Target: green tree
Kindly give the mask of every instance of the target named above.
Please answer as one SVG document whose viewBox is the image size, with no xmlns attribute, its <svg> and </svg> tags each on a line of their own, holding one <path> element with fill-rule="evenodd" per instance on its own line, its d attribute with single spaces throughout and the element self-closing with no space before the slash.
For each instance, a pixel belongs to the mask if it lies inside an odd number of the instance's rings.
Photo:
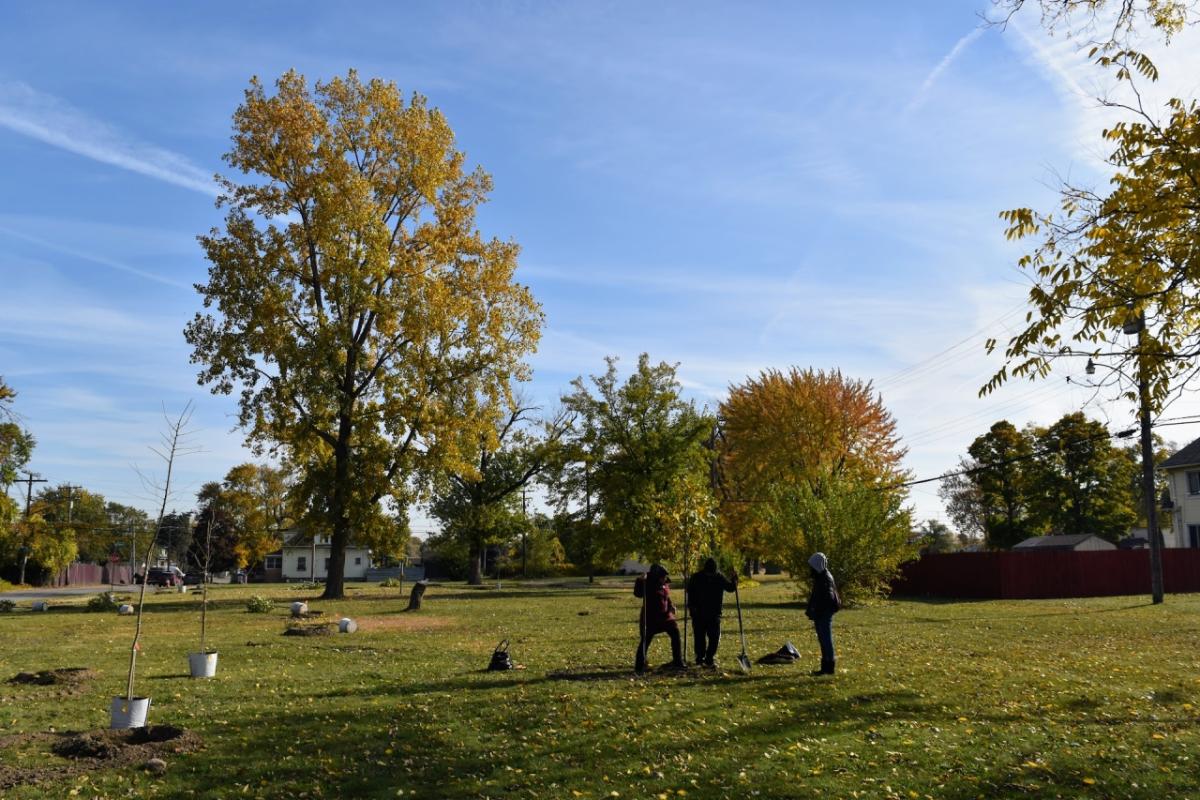
<svg viewBox="0 0 1200 800">
<path fill-rule="evenodd" d="M 187 556 L 188 563 L 192 569 L 203 570 L 206 563 L 210 572 L 222 572 L 246 565 L 240 557 L 238 549 L 242 542 L 240 523 L 226 489 L 221 483 L 213 481 L 203 484 L 197 495 L 196 525 Z"/>
<path fill-rule="evenodd" d="M 21 512 L 20 505 L 8 495 L 9 488 L 16 479 L 31 457 L 35 444 L 34 438 L 18 424 L 11 407 L 16 394 L 4 381 L 0 375 L 0 536 L 12 536 L 11 526 L 17 521 Z"/>
<path fill-rule="evenodd" d="M 579 377 L 572 382 L 573 391 L 562 399 L 565 408 L 575 416 L 575 426 L 568 438 L 568 451 L 577 453 L 584 461 L 573 463 L 554 483 L 560 506 L 566 506 L 583 491 L 596 524 L 594 559 L 607 560 L 636 552 L 651 560 L 674 561 L 685 555 L 693 558 L 716 543 L 715 498 L 709 487 L 711 453 L 706 444 L 716 421 L 682 398 L 675 366 L 665 363 L 651 365 L 647 354 L 642 354 L 634 371 L 623 384 L 618 380 L 617 359 L 609 357 L 606 374 L 590 377 L 591 388 Z"/>
<path fill-rule="evenodd" d="M 554 520 L 545 514 L 535 513 L 525 519 L 521 535 L 516 539 L 510 542 L 507 557 L 511 574 L 524 577 L 547 577 L 560 574 L 569 565 L 565 549 L 556 532 Z"/>
<path fill-rule="evenodd" d="M 918 545 L 923 551 L 935 554 L 954 552 L 960 549 L 961 545 L 960 540 L 948 526 L 938 520 L 927 520 L 919 526 L 916 532 L 920 537 Z"/>
<path fill-rule="evenodd" d="M 995 549 L 1007 549 L 1031 536 L 1043 533 L 1030 509 L 1033 488 L 1030 473 L 1034 450 L 1030 437 L 1007 421 L 1002 420 L 992 425 L 988 432 L 976 438 L 968 449 L 969 456 L 978 466 L 972 474 L 972 478 L 981 496 L 986 515 L 985 536 L 988 547 Z"/>
<path fill-rule="evenodd" d="M 38 512 L 47 523 L 58 527 L 75 540 L 80 561 L 92 563 L 104 563 L 112 551 L 114 539 L 104 497 L 80 487 L 63 484 L 40 491 L 35 501 Z"/>
<path fill-rule="evenodd" d="M 193 542 L 193 517 L 191 513 L 182 513 L 174 510 L 163 517 L 156 539 L 157 544 L 166 555 L 169 565 L 185 567 L 188 563 L 188 554 Z"/>
<path fill-rule="evenodd" d="M 732 388 L 722 407 L 721 480 L 726 496 L 720 511 L 735 541 L 747 552 L 786 563 L 797 581 L 806 582 L 810 571 L 804 565 L 814 549 L 826 548 L 838 572 L 840 586 L 851 595 L 880 591 L 899 565 L 914 552 L 907 543 L 911 528 L 903 483 L 907 475 L 901 465 L 904 453 L 891 415 L 869 383 L 846 378 L 840 372 L 792 369 L 786 372 L 769 370 Z M 867 535 L 875 536 L 871 544 L 853 553 Z M 873 535 L 863 525 L 876 526 Z"/>
<path fill-rule="evenodd" d="M 1040 519 L 1040 527 L 1050 532 L 1065 534 L 1093 534 L 1114 542 L 1125 536 L 1138 517 L 1136 507 L 1137 493 L 1131 490 L 1138 474 L 1137 465 L 1112 443 L 1108 430 L 1101 422 L 1088 419 L 1081 411 L 1066 415 L 1048 428 L 1036 428 L 1031 431 L 1036 458 L 1031 461 L 1029 473 L 1033 514 Z"/>
<path fill-rule="evenodd" d="M 902 564 L 916 555 L 916 547 L 909 543 L 911 532 L 910 512 L 902 506 L 903 494 L 888 492 L 843 473 L 832 473 L 812 481 L 774 483 L 767 491 L 768 502 L 763 503 L 761 512 L 767 521 L 773 557 L 779 559 L 798 583 L 807 583 L 811 573 L 807 565 L 809 557 L 815 552 L 824 552 L 837 578 L 839 589 L 845 598 L 854 599 L 883 593 Z"/>
<path fill-rule="evenodd" d="M 474 462 L 469 470 L 447 470 L 433 477 L 434 491 L 430 508 L 433 516 L 443 524 L 444 534 L 462 540 L 468 552 L 468 582 L 472 585 L 482 585 L 482 561 L 487 545 L 507 545 L 512 539 L 528 532 L 528 525 L 521 505 L 522 493 L 551 463 L 560 440 L 569 425 L 569 417 L 562 413 L 539 425 L 530 416 L 536 409 L 517 401 L 503 417 L 497 417 L 493 436 L 481 437 Z"/>
<path fill-rule="evenodd" d="M 138 554 L 144 554 L 151 545 L 155 532 L 152 522 L 146 513 L 140 509 L 110 501 L 105 503 L 105 513 L 109 523 L 109 532 L 111 537 L 109 541 L 110 551 L 120 553 L 131 562 L 132 572 L 137 573 L 137 567 L 134 563 Z"/>
<path fill-rule="evenodd" d="M 956 469 L 939 482 L 938 494 L 942 501 L 950 519 L 966 540 L 982 539 L 986 538 L 988 511 L 983 494 L 973 476 L 980 463 L 970 458 L 960 458 Z"/>
<path fill-rule="evenodd" d="M 343 597 L 345 550 L 352 533 L 378 522 L 380 501 L 390 498 L 402 508 L 415 496 L 418 475 L 466 467 L 481 437 L 491 437 L 489 409 L 510 399 L 510 382 L 529 376 L 523 360 L 537 342 L 543 315 L 527 289 L 513 281 L 518 249 L 516 243 L 484 239 L 476 228 L 476 209 L 490 191 L 491 179 L 480 169 L 468 173 L 447 121 L 418 94 L 406 103 L 394 84 L 375 79 L 364 83 L 355 73 L 310 87 L 292 70 L 278 79 L 273 97 L 254 78 L 233 118 L 234 137 L 225 162 L 253 179 L 240 185 L 227 180 L 221 202 L 230 207 L 224 227 L 200 239 L 211 265 L 207 282 L 198 287 L 209 313 L 198 314 L 185 331 L 203 382 L 222 394 L 240 387 L 240 422 L 254 446 L 280 451 L 299 471 L 308 528 L 331 531 L 332 551 L 324 597 Z"/>
</svg>

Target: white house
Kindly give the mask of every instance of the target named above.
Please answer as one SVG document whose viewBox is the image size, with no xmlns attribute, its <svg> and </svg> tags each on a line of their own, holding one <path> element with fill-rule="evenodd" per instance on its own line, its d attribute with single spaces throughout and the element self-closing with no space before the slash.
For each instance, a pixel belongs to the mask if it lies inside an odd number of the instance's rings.
<svg viewBox="0 0 1200 800">
<path fill-rule="evenodd" d="M 284 545 L 280 553 L 272 554 L 280 557 L 279 562 L 282 580 L 287 581 L 309 580 L 322 581 L 328 576 L 331 550 L 330 537 L 326 535 L 311 537 L 299 530 L 291 530 L 284 533 Z M 351 541 L 346 550 L 344 578 L 348 580 L 364 580 L 367 569 L 371 566 L 369 549 Z"/>
<path fill-rule="evenodd" d="M 1162 515 L 1165 519 L 1162 524 L 1165 547 L 1177 547 L 1200 548 L 1200 438 L 1178 451 L 1158 467 L 1166 473 L 1173 508 L 1169 511 L 1164 511 Z M 1168 519 L 1171 524 L 1171 530 L 1166 530 Z"/>
</svg>

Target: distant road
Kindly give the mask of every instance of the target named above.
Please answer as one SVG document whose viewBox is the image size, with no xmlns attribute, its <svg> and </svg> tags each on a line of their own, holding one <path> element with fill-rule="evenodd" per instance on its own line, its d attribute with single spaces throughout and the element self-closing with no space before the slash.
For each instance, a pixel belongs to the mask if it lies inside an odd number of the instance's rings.
<svg viewBox="0 0 1200 800">
<path fill-rule="evenodd" d="M 14 601 L 48 599 L 56 597 L 88 595 L 96 594 L 107 589 L 108 585 L 99 586 L 81 587 L 76 586 L 52 588 L 39 588 L 24 590 L 17 590 L 6 592 L 0 592 L 0 599 L 6 599 Z"/>
</svg>

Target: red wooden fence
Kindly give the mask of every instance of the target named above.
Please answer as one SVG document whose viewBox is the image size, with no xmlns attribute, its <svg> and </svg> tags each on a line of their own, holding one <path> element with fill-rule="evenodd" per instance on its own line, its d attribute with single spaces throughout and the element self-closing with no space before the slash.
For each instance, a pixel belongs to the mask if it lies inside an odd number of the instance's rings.
<svg viewBox="0 0 1200 800">
<path fill-rule="evenodd" d="M 957 553 L 924 556 L 903 566 L 901 576 L 893 585 L 893 595 L 924 596 L 977 599 L 1029 599 L 1150 594 L 1149 552 L 1145 549 L 1083 552 L 1060 551 L 1023 553 L 1017 552 Z M 1167 593 L 1200 592 L 1200 549 L 1171 549 L 1163 550 L 1164 585 Z"/>
</svg>

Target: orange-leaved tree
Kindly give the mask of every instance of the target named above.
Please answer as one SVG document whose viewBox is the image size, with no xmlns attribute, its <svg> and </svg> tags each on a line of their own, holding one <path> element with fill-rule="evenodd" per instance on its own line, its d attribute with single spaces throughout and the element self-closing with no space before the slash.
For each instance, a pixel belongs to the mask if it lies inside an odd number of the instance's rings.
<svg viewBox="0 0 1200 800">
<path fill-rule="evenodd" d="M 869 593 L 880 589 L 909 555 L 910 514 L 903 506 L 907 493 L 901 485 L 907 476 L 901 464 L 904 454 L 894 420 L 869 382 L 847 378 L 840 372 L 793 368 L 785 372 L 771 369 L 732 388 L 721 408 L 720 478 L 723 491 L 722 517 L 732 539 L 749 554 L 781 562 L 802 582 L 808 578 L 807 559 L 816 550 L 825 552 L 847 594 Z"/>
</svg>

